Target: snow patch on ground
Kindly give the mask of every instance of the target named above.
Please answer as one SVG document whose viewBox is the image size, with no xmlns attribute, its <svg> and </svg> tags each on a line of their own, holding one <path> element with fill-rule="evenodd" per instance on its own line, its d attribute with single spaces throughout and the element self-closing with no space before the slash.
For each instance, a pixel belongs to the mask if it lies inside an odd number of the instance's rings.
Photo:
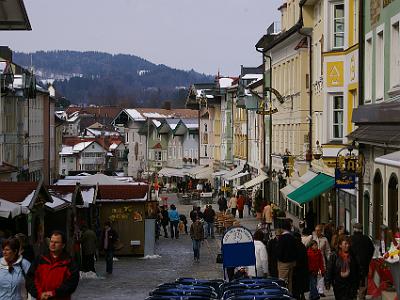
<svg viewBox="0 0 400 300">
<path fill-rule="evenodd" d="M 80 272 L 80 278 L 83 279 L 104 279 L 104 277 L 98 276 L 95 272 L 89 271 L 91 272 Z"/>
<path fill-rule="evenodd" d="M 154 259 L 161 258 L 161 256 L 159 255 L 147 255 L 142 258 L 139 259 Z"/>
</svg>

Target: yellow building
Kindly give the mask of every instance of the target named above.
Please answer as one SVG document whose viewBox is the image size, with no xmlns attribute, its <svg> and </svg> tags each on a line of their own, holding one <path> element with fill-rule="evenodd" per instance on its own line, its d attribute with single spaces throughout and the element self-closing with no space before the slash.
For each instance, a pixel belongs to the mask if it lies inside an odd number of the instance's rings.
<svg viewBox="0 0 400 300">
<path fill-rule="evenodd" d="M 323 159 L 313 160 L 312 166 L 315 171 L 334 176 L 334 170 L 337 154 L 348 142 L 347 135 L 354 131 L 354 125 L 351 121 L 353 108 L 357 106 L 358 98 L 358 0 L 328 1 L 314 1 L 308 0 L 303 2 L 304 27 L 312 28 L 313 50 L 313 66 L 312 81 L 313 111 L 312 115 L 313 127 L 313 153 L 317 151 L 317 141 L 322 145 Z M 322 196 L 325 197 L 317 207 L 320 222 L 334 221 L 338 225 L 344 225 L 347 230 L 351 231 L 351 224 L 357 217 L 356 190 L 338 190 L 337 194 L 333 189 Z M 325 207 L 327 202 L 329 207 Z"/>
<path fill-rule="evenodd" d="M 282 95 L 282 99 L 273 96 L 273 108 L 278 110 L 272 116 L 272 165 L 268 169 L 284 172 L 283 157 L 289 153 L 294 159 L 294 168 L 293 177 L 287 178 L 287 182 L 306 173 L 309 166 L 306 155 L 310 143 L 309 138 L 309 122 L 308 117 L 310 113 L 309 80 L 309 39 L 306 35 L 307 31 L 303 31 L 299 0 L 287 0 L 279 8 L 281 15 L 281 21 L 282 27 L 280 32 L 270 32 L 257 43 L 256 47 L 266 55 L 265 72 L 270 73 L 269 56 L 272 60 L 272 87 Z M 278 202 L 284 209 L 287 204 L 286 200 L 280 196 L 278 182 L 274 181 L 272 185 L 274 191 L 270 192 L 274 202 Z M 266 126 L 268 131 L 269 117 L 266 117 Z M 265 86 L 269 86 L 269 78 L 267 78 Z M 269 138 L 265 149 L 269 149 Z"/>
</svg>

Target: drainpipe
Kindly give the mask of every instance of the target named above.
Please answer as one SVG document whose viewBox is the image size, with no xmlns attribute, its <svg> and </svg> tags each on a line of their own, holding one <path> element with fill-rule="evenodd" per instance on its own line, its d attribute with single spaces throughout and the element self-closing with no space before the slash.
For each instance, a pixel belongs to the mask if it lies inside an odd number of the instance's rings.
<svg viewBox="0 0 400 300">
<path fill-rule="evenodd" d="M 303 33 L 300 28 L 298 31 L 299 34 L 304 36 L 307 38 L 309 50 L 309 132 L 308 136 L 309 144 L 309 152 L 311 153 L 307 153 L 306 156 L 307 158 L 307 154 L 310 155 L 309 164 L 310 169 L 312 166 L 312 133 L 313 121 L 312 116 L 313 116 L 312 85 L 312 71 L 313 73 L 312 64 L 312 54 L 313 56 L 312 47 L 312 36 L 311 34 Z M 303 7 L 301 4 L 300 9 L 300 18 L 303 23 Z M 302 28 L 305 25 L 303 24 Z"/>
<path fill-rule="evenodd" d="M 272 193 L 272 180 L 271 176 L 272 172 L 272 119 L 272 91 L 270 88 L 269 93 L 269 106 L 271 114 L 268 116 L 270 117 L 269 122 L 269 159 L 268 172 L 269 178 L 268 182 L 269 186 L 269 192 Z M 256 51 L 262 53 L 263 57 L 263 67 L 264 71 L 263 78 L 263 98 L 265 101 L 265 88 L 266 84 L 265 71 L 266 58 L 270 59 L 269 60 L 269 69 L 270 73 L 269 80 L 269 87 L 272 88 L 272 56 L 265 54 L 265 52 L 256 48 Z M 265 121 L 265 117 L 263 114 L 263 135 L 264 139 L 263 148 L 263 154 L 264 168 L 266 165 L 266 148 L 265 144 L 266 138 Z M 264 184 L 264 196 L 267 197 L 266 188 L 266 184 Z M 270 193 L 270 201 L 272 201 L 272 196 Z"/>
<path fill-rule="evenodd" d="M 359 20 L 358 24 L 359 28 L 359 32 L 358 41 L 359 45 L 358 58 L 358 93 L 359 97 L 358 102 L 359 106 L 364 104 L 364 59 L 365 54 L 364 53 L 365 42 L 364 39 L 364 0 L 359 0 Z M 364 200 L 364 189 L 363 185 L 364 183 L 363 176 L 362 172 L 359 177 L 358 184 L 358 220 L 362 225 L 364 222 L 364 218 L 368 218 L 365 216 L 363 216 Z M 363 154 L 361 150 L 363 145 L 359 145 L 359 155 Z M 364 228 L 364 233 L 368 235 L 368 228 Z"/>
</svg>

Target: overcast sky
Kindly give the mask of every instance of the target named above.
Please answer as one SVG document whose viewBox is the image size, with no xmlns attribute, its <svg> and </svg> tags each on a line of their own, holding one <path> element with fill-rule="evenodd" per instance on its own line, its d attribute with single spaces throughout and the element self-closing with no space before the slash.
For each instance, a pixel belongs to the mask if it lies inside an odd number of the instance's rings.
<svg viewBox="0 0 400 300">
<path fill-rule="evenodd" d="M 273 21 L 279 21 L 279 14 L 277 8 L 284 0 L 24 0 L 32 28 L 31 32 L 0 32 L 1 45 L 9 45 L 12 50 L 19 51 L 54 50 L 94 50 L 116 54 L 121 53 L 137 55 L 155 63 L 186 70 L 191 69 L 209 74 L 216 74 L 219 69 L 222 75 L 237 75 L 240 71 L 240 65 L 255 66 L 261 64 L 261 55 L 255 51 L 255 44 Z"/>
</svg>

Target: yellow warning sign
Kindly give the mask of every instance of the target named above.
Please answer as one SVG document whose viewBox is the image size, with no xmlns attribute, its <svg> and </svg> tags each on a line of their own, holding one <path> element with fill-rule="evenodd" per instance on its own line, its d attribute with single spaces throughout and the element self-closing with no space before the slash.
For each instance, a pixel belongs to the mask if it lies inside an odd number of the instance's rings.
<svg viewBox="0 0 400 300">
<path fill-rule="evenodd" d="M 327 86 L 330 87 L 342 87 L 344 84 L 343 67 L 343 63 L 344 62 L 341 61 L 337 62 L 328 62 L 327 65 Z"/>
</svg>

